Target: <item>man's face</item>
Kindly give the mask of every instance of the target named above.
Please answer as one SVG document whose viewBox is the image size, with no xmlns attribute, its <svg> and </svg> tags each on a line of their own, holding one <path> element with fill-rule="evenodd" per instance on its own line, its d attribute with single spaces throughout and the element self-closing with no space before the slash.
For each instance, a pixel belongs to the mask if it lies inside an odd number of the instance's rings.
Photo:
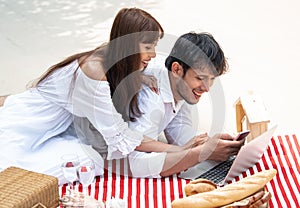
<svg viewBox="0 0 300 208">
<path fill-rule="evenodd" d="M 199 69 L 192 69 L 192 68 L 187 70 L 186 74 L 179 79 L 176 83 L 176 88 L 178 95 L 188 103 L 191 104 L 196 104 L 198 103 L 200 99 L 202 94 L 209 91 L 209 89 L 212 85 L 215 78 L 215 77 L 211 71 L 207 68 Z"/>
</svg>

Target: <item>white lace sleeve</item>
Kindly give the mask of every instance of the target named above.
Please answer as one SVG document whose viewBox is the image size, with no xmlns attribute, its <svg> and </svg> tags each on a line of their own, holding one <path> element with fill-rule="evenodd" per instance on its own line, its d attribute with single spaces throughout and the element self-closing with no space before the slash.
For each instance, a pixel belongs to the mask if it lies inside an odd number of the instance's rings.
<svg viewBox="0 0 300 208">
<path fill-rule="evenodd" d="M 140 145 L 143 135 L 137 132 L 130 130 L 127 123 L 123 119 L 121 115 L 116 110 L 111 99 L 109 83 L 105 81 L 99 81 L 91 79 L 84 74 L 81 70 L 78 70 L 76 82 L 74 89 L 72 98 L 73 100 L 73 113 L 78 116 L 87 118 L 100 133 L 105 141 L 108 147 L 108 152 L 107 159 L 116 159 L 124 157 L 134 150 L 136 146 Z"/>
</svg>

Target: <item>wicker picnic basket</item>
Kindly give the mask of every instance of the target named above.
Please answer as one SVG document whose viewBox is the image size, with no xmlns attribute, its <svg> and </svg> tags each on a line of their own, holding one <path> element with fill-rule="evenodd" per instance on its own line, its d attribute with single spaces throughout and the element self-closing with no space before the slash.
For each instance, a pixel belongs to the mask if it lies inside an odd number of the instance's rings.
<svg viewBox="0 0 300 208">
<path fill-rule="evenodd" d="M 0 208 L 39 208 L 41 207 L 54 208 L 58 207 L 59 203 L 58 178 L 47 175 L 25 170 L 20 168 L 14 167 L 9 167 L 0 173 Z"/>
</svg>

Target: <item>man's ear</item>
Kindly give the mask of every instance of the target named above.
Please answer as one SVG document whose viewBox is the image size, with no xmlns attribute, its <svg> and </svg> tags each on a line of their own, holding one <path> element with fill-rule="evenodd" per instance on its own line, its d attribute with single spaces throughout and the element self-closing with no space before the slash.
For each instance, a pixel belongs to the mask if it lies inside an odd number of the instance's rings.
<svg viewBox="0 0 300 208">
<path fill-rule="evenodd" d="M 182 77 L 184 73 L 183 68 L 178 62 L 173 62 L 171 66 L 171 70 L 173 75 L 176 77 Z"/>
</svg>

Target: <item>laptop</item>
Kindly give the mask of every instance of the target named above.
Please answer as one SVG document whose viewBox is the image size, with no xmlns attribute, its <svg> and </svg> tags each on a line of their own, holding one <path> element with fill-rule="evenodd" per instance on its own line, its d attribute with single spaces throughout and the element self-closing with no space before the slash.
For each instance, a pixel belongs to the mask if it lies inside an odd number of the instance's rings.
<svg viewBox="0 0 300 208">
<path fill-rule="evenodd" d="M 212 181 L 221 186 L 232 180 L 237 176 L 238 176 L 243 172 L 248 170 L 249 168 L 254 166 L 261 158 L 263 154 L 268 147 L 271 140 L 273 134 L 277 126 L 275 126 L 270 129 L 262 134 L 243 146 L 242 147 L 236 156 L 230 157 L 227 161 L 221 162 L 212 161 L 208 160 L 200 163 L 184 172 L 182 172 L 179 176 L 183 178 L 190 179 L 205 178 Z"/>
</svg>

